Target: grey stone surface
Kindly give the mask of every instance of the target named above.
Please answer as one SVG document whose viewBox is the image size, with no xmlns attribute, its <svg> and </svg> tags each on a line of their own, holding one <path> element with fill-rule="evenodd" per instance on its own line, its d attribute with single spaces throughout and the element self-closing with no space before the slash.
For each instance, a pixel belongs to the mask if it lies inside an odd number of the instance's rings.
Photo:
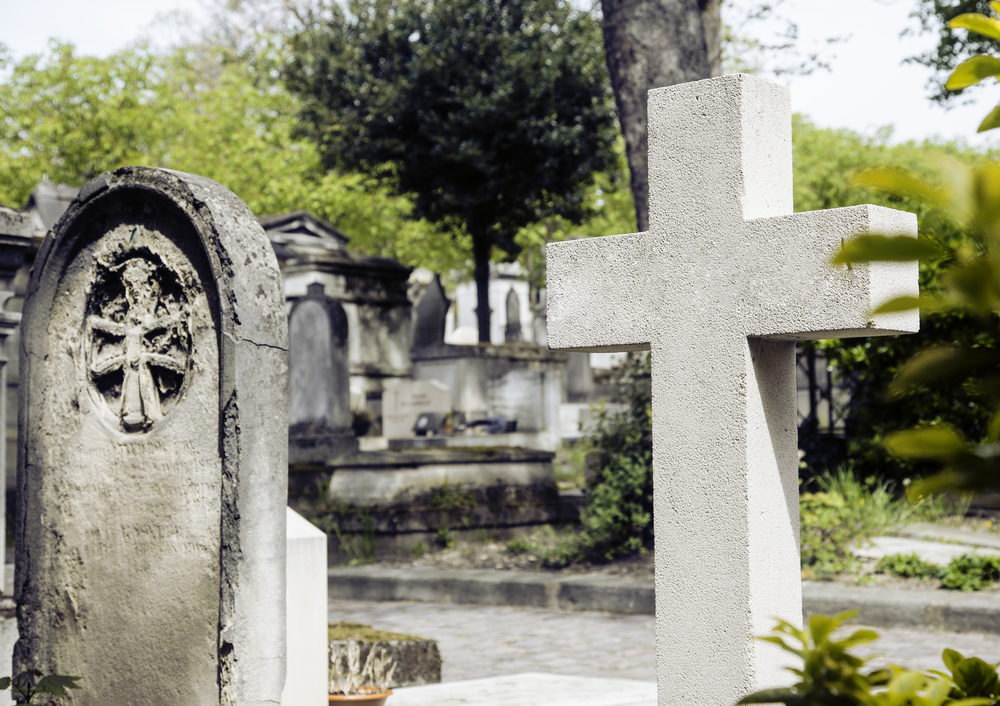
<svg viewBox="0 0 1000 706">
<path fill-rule="evenodd" d="M 372 641 L 360 640 L 361 663 L 365 664 L 370 652 L 374 647 L 378 656 L 383 649 L 396 665 L 389 687 L 393 689 L 404 687 L 441 683 L 442 661 L 437 642 L 433 640 L 414 639 L 412 640 Z M 330 651 L 338 650 L 343 654 L 349 646 L 347 640 L 335 640 L 330 642 Z"/>
<path fill-rule="evenodd" d="M 886 556 L 898 554 L 908 555 L 915 554 L 925 561 L 942 566 L 947 566 L 952 559 L 965 554 L 992 555 L 1000 555 L 1000 549 L 991 547 L 977 547 L 965 544 L 939 542 L 905 537 L 875 537 L 851 549 L 854 555 L 861 558 L 880 559 Z"/>
<path fill-rule="evenodd" d="M 415 380 L 413 381 L 402 381 L 385 390 L 382 399 L 383 436 L 390 439 L 415 437 L 414 426 L 422 413 L 435 413 L 444 414 L 452 410 L 452 392 L 442 383 L 436 380 Z"/>
<path fill-rule="evenodd" d="M 567 402 L 572 403 L 585 403 L 590 402 L 594 394 L 594 382 L 589 353 L 571 352 L 567 355 L 566 380 Z"/>
<path fill-rule="evenodd" d="M 72 695 L 76 704 L 271 704 L 279 702 L 284 679 L 285 619 L 285 521 L 287 457 L 287 329 L 279 274 L 273 251 L 249 209 L 230 191 L 205 178 L 163 170 L 127 167 L 88 182 L 46 239 L 37 255 L 25 305 L 21 357 L 17 548 L 15 586 L 20 636 L 15 650 L 14 671 L 30 666 L 48 673 L 83 675 L 90 687 Z"/>
<path fill-rule="evenodd" d="M 342 304 L 325 295 L 322 283 L 309 284 L 306 296 L 293 303 L 289 317 L 289 394 L 290 398 L 289 463 L 322 463 L 335 456 L 356 451 L 358 447 L 351 425 L 350 383 L 347 345 L 348 337 L 348 321 Z"/>
<path fill-rule="evenodd" d="M 900 536 L 918 539 L 937 540 L 948 542 L 955 542 L 970 546 L 991 548 L 1000 550 L 1000 535 L 973 531 L 960 528 L 942 526 L 929 523 L 911 523 L 897 528 L 894 533 Z"/>
<path fill-rule="evenodd" d="M 600 613 L 564 613 L 528 608 L 330 600 L 330 619 L 362 621 L 387 630 L 415 633 L 438 640 L 444 662 L 443 683 L 460 683 L 464 681 L 536 671 L 570 676 L 626 678 L 654 682 L 656 677 L 654 618 L 644 615 L 616 615 Z M 1000 634 L 955 633 L 918 629 L 876 627 L 881 639 L 855 648 L 856 654 L 873 657 L 872 666 L 883 666 L 892 663 L 916 669 L 941 669 L 941 651 L 947 647 L 992 663 L 1000 661 Z M 848 632 L 864 625 L 854 621 L 843 628 Z"/>
<path fill-rule="evenodd" d="M 443 345 L 446 325 L 446 319 L 451 303 L 447 297 L 437 274 L 433 274 L 415 302 L 413 309 L 413 324 L 412 345 L 414 349 Z"/>
<path fill-rule="evenodd" d="M 648 682 L 613 678 L 573 677 L 528 672 L 521 674 L 488 678 L 401 690 L 393 695 L 393 703 L 402 706 L 656 706 L 656 685 Z"/>
<path fill-rule="evenodd" d="M 674 688 L 659 696 L 661 706 L 699 701 L 710 706 L 728 706 L 755 689 L 788 682 L 787 658 L 774 645 L 751 640 L 750 635 L 767 631 L 774 615 L 796 622 L 801 614 L 794 341 L 916 332 L 920 321 L 916 310 L 872 319 L 869 311 L 891 297 L 918 294 L 916 263 L 834 269 L 829 260 L 844 241 L 865 232 L 916 236 L 916 216 L 870 205 L 793 215 L 790 95 L 786 88 L 742 74 L 649 91 L 650 230 L 645 233 L 583 239 L 547 245 L 548 345 L 555 349 L 587 351 L 650 350 L 652 355 L 654 514 L 655 535 L 670 538 L 656 546 L 659 679 Z"/>
<path fill-rule="evenodd" d="M 482 344 L 478 345 L 446 345 L 412 351 L 414 380 L 437 380 L 452 392 L 451 408 L 464 414 L 467 421 L 481 420 L 491 416 L 502 416 L 517 423 L 516 432 L 539 433 L 539 448 L 555 451 L 560 439 L 560 405 L 564 399 L 565 354 L 548 351 L 531 344 L 515 344 L 499 345 Z M 484 445 L 500 445 L 500 440 L 484 440 Z"/>
</svg>

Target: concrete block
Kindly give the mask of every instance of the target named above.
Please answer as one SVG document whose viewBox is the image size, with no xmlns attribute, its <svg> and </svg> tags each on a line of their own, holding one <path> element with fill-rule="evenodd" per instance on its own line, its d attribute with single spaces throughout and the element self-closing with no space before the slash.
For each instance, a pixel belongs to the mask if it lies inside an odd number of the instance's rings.
<svg viewBox="0 0 1000 706">
<path fill-rule="evenodd" d="M 287 513 L 287 625 L 286 680 L 281 699 L 282 706 L 325 706 L 328 702 L 328 653 L 326 629 L 328 604 L 327 587 L 327 535 L 289 507 Z"/>
</svg>

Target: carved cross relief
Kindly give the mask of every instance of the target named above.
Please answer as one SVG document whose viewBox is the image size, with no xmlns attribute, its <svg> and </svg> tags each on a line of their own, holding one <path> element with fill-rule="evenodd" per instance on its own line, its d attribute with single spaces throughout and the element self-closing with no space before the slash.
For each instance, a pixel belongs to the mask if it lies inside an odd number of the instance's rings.
<svg viewBox="0 0 1000 706">
<path fill-rule="evenodd" d="M 121 431 L 132 433 L 146 431 L 166 414 L 178 398 L 190 364 L 191 338 L 188 305 L 177 275 L 161 262 L 145 255 L 132 255 L 99 274 L 89 297 L 84 342 L 87 371 L 92 390 L 118 421 Z"/>
</svg>

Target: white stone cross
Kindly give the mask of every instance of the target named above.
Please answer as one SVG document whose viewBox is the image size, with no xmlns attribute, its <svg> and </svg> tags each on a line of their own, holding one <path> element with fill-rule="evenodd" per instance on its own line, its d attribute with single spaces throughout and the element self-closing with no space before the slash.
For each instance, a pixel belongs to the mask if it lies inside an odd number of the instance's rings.
<svg viewBox="0 0 1000 706">
<path fill-rule="evenodd" d="M 919 330 L 915 311 L 871 318 L 868 312 L 889 298 L 918 292 L 916 264 L 835 268 L 828 263 L 843 241 L 863 232 L 917 235 L 914 215 L 871 205 L 792 215 L 792 156 L 789 90 L 747 75 L 734 75 L 651 91 L 648 96 L 650 227 L 648 232 L 550 244 L 547 251 L 548 344 L 551 348 L 583 351 L 652 350 L 653 449 L 658 699 L 659 705 L 729 706 L 752 690 L 788 684 L 787 661 L 775 647 L 751 638 L 769 631 L 776 616 L 797 624 L 801 622 L 794 345 L 798 340 L 895 334 Z"/>
</svg>

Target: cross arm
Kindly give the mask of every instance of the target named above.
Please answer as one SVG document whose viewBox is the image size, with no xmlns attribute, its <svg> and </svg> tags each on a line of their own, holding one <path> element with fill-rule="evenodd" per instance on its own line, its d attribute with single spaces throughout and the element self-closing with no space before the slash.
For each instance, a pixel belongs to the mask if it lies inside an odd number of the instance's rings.
<svg viewBox="0 0 1000 706">
<path fill-rule="evenodd" d="M 870 311 L 897 296 L 917 296 L 918 289 L 917 263 L 878 263 L 847 268 L 832 266 L 829 261 L 845 241 L 864 233 L 917 236 L 917 221 L 913 214 L 877 206 L 858 206 L 747 221 L 745 234 L 750 243 L 751 251 L 757 253 L 748 272 L 748 335 L 787 340 L 803 340 L 912 333 L 919 330 L 919 315 L 916 310 L 870 317 Z"/>
<path fill-rule="evenodd" d="M 649 300 L 659 288 L 650 287 L 650 241 L 646 233 L 589 238 L 549 244 L 546 249 L 546 273 L 547 341 L 550 348 L 590 352 L 640 350 L 648 350 L 650 341 L 647 322 L 640 315 L 649 305 Z"/>
</svg>

